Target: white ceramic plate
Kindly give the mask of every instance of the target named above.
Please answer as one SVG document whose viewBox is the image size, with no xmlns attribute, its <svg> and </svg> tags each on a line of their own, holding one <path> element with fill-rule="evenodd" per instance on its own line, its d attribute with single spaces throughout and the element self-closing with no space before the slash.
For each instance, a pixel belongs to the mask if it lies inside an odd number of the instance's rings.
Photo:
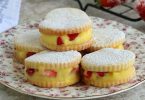
<svg viewBox="0 0 145 100">
<path fill-rule="evenodd" d="M 133 88 L 144 82 L 145 78 L 145 35 L 137 30 L 129 26 L 121 24 L 117 22 L 109 20 L 93 17 L 92 18 L 94 26 L 92 27 L 116 27 L 125 32 L 126 34 L 126 41 L 124 45 L 125 49 L 127 49 L 133 51 L 136 55 L 136 61 L 135 65 L 137 76 L 136 78 L 125 84 L 120 85 L 108 88 L 97 88 L 92 86 L 88 86 L 82 83 L 77 84 L 75 85 L 62 88 L 49 88 L 51 89 L 46 88 L 42 88 L 34 86 L 28 83 L 24 78 L 23 72 L 23 68 L 24 66 L 19 64 L 15 62 L 13 62 L 13 47 L 14 35 L 19 33 L 19 34 L 23 32 L 24 31 L 31 30 L 39 27 L 38 26 L 39 21 L 30 22 L 22 25 L 20 25 L 4 33 L 0 34 L 0 83 L 1 83 L 10 88 L 22 93 L 30 95 L 44 98 L 55 99 L 87 99 L 104 97 L 109 96 L 123 92 Z"/>
</svg>

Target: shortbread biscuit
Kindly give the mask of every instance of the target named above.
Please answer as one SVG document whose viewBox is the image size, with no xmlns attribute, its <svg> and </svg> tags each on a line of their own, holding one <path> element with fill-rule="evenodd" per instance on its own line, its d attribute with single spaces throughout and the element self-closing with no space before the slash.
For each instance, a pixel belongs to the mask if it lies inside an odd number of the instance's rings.
<svg viewBox="0 0 145 100">
<path fill-rule="evenodd" d="M 40 34 L 41 32 L 41 37 L 40 37 L 42 45 L 43 45 L 49 49 L 58 51 L 75 50 L 77 49 L 78 51 L 83 50 L 87 48 L 88 48 L 88 44 L 90 45 L 93 43 L 89 41 L 93 40 L 92 39 L 92 23 L 90 17 L 84 12 L 78 9 L 74 8 L 59 8 L 54 10 L 53 10 L 48 13 L 42 22 L 40 22 L 39 28 Z M 83 48 L 80 49 L 80 45 L 81 47 L 83 44 Z M 87 46 L 85 45 L 87 42 Z M 76 48 L 78 45 L 78 49 Z"/>
<path fill-rule="evenodd" d="M 23 63 L 25 58 L 30 56 L 41 51 L 46 50 L 40 43 L 39 40 L 40 34 L 38 30 L 29 30 L 27 31 L 15 36 L 14 40 L 14 44 L 15 52 L 14 50 L 15 59 L 21 63 Z"/>
<path fill-rule="evenodd" d="M 121 84 L 126 83 L 131 80 L 131 79 L 135 77 L 135 68 L 133 67 L 129 67 L 128 69 L 114 72 L 91 72 L 85 71 L 83 72 L 84 78 L 83 80 L 86 84 L 91 85 L 98 87 L 109 87 Z"/>
<path fill-rule="evenodd" d="M 25 59 L 25 76 L 27 80 L 31 83 L 40 87 L 62 87 L 74 84 L 78 82 L 80 78 L 79 75 L 79 64 L 81 59 L 81 55 L 79 52 L 75 51 L 58 52 L 52 51 L 44 51 L 39 53 L 38 53 Z"/>
<path fill-rule="evenodd" d="M 120 49 L 124 49 L 123 46 L 123 44 L 125 40 L 125 33 L 122 31 L 116 28 L 112 27 L 108 27 L 98 28 L 94 27 L 93 30 L 93 37 L 94 41 L 91 47 L 86 50 L 89 52 L 91 52 L 96 51 L 103 48 L 113 48 Z"/>
<path fill-rule="evenodd" d="M 105 48 L 91 53 L 89 54 L 84 55 L 81 61 L 81 65 L 83 70 L 83 81 L 87 84 L 88 84 L 100 87 L 109 87 L 111 86 L 120 84 L 128 82 L 131 79 L 135 76 L 135 70 L 134 66 L 135 60 L 135 55 L 133 52 L 126 50 L 122 50 L 110 48 Z"/>
</svg>

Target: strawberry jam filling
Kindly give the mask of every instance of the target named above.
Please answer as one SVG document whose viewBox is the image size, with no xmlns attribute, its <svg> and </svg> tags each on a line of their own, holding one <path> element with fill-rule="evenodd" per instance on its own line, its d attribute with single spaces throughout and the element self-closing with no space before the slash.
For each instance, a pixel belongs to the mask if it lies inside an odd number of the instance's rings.
<svg viewBox="0 0 145 100">
<path fill-rule="evenodd" d="M 26 73 L 30 76 L 32 76 L 35 72 L 36 70 L 33 68 L 28 68 L 26 71 Z"/>
<path fill-rule="evenodd" d="M 88 42 L 90 39 L 91 41 L 92 35 L 92 31 L 93 30 L 89 29 L 82 32 L 78 33 L 71 33 L 63 35 L 46 34 L 42 33 L 40 36 L 40 38 L 43 44 L 48 46 L 48 48 L 53 50 L 55 47 L 56 46 L 65 46 L 78 45 Z"/>
<path fill-rule="evenodd" d="M 75 40 L 78 35 L 78 33 L 73 33 L 75 34 L 68 34 L 67 36 L 69 37 L 69 41 L 71 41 Z M 60 37 L 57 37 L 57 45 L 61 45 L 64 44 L 62 37 L 58 36 Z"/>
<path fill-rule="evenodd" d="M 57 76 L 57 72 L 53 70 L 45 70 L 43 74 L 44 75 L 50 77 L 56 77 Z"/>
<path fill-rule="evenodd" d="M 84 71 L 84 76 L 87 78 L 91 78 L 93 72 L 91 71 Z M 102 77 L 103 77 L 109 72 L 96 72 L 97 76 Z"/>
<path fill-rule="evenodd" d="M 45 76 L 52 77 L 56 77 L 57 76 L 57 72 L 53 70 L 44 70 L 43 75 Z M 26 68 L 26 73 L 30 76 L 34 75 L 35 72 L 37 72 L 39 71 L 33 68 L 28 68 L 27 70 Z"/>
<path fill-rule="evenodd" d="M 33 52 L 29 52 L 25 55 L 28 57 L 33 55 L 37 53 Z"/>
<path fill-rule="evenodd" d="M 96 72 L 98 76 L 103 77 L 104 77 L 106 73 L 109 73 L 107 72 Z"/>
<path fill-rule="evenodd" d="M 90 78 L 92 75 L 92 71 L 84 71 L 84 75 L 86 78 Z"/>
<path fill-rule="evenodd" d="M 68 34 L 69 39 L 70 41 L 75 40 L 75 39 L 78 35 L 78 33 L 73 33 L 75 34 Z"/>
<path fill-rule="evenodd" d="M 61 45 L 64 44 L 62 38 L 59 36 L 57 39 L 57 45 Z"/>
</svg>

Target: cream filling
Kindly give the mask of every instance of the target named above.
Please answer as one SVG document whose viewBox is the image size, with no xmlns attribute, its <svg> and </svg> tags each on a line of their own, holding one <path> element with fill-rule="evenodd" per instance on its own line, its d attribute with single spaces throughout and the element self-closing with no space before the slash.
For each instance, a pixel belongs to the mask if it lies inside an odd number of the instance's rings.
<svg viewBox="0 0 145 100">
<path fill-rule="evenodd" d="M 62 38 L 63 44 L 61 45 L 75 45 L 84 43 L 88 41 L 92 38 L 92 30 L 87 30 L 89 31 L 85 31 L 81 33 L 79 33 L 77 37 L 73 40 L 69 40 L 69 39 L 68 35 L 59 36 Z M 53 45 L 57 45 L 57 40 L 58 36 L 56 35 L 41 34 L 41 38 L 40 36 L 41 41 L 42 41 L 48 44 Z"/>
</svg>

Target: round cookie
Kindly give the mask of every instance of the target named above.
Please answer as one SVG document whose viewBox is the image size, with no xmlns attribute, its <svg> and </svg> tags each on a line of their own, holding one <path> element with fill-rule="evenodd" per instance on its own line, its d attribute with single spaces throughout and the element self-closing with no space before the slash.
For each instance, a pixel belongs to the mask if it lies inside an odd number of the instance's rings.
<svg viewBox="0 0 145 100">
<path fill-rule="evenodd" d="M 119 30 L 119 29 L 112 27 L 108 27 L 96 28 L 97 27 L 93 28 L 93 41 L 94 39 L 92 46 L 86 50 L 89 52 L 96 51 L 103 48 L 113 48 L 120 49 L 124 49 L 123 44 L 125 40 L 125 34 L 124 32 Z"/>
<path fill-rule="evenodd" d="M 53 10 L 48 13 L 45 18 L 39 25 L 39 30 L 41 34 L 40 40 L 41 40 L 42 45 L 44 45 L 46 47 L 51 50 L 62 51 L 72 50 L 76 50 L 80 51 L 85 49 L 91 46 L 92 42 L 92 24 L 91 20 L 86 13 L 78 9 L 74 8 L 59 8 L 54 10 Z"/>
<path fill-rule="evenodd" d="M 79 52 L 75 51 L 58 52 L 52 51 L 45 51 L 38 53 L 29 57 L 25 59 L 25 76 L 27 80 L 31 83 L 40 87 L 62 87 L 70 85 L 77 83 L 80 79 L 79 74 L 79 64 L 81 59 L 81 55 Z"/>
<path fill-rule="evenodd" d="M 15 49 L 14 53 L 15 51 L 14 55 L 16 60 L 21 63 L 24 63 L 24 60 L 25 58 L 30 56 L 41 51 L 46 50 L 43 46 L 42 47 L 39 40 L 40 34 L 38 30 L 29 30 L 27 31 L 15 36 L 14 41 L 14 45 Z"/>
<path fill-rule="evenodd" d="M 131 79 L 135 76 L 135 69 L 133 65 L 134 65 L 135 61 L 135 55 L 133 52 L 126 50 L 122 50 L 110 48 L 105 48 L 91 53 L 84 56 L 83 57 L 81 61 L 81 65 L 83 70 L 83 81 L 87 84 L 93 85 L 99 87 L 108 87 L 124 83 L 128 82 Z"/>
</svg>

